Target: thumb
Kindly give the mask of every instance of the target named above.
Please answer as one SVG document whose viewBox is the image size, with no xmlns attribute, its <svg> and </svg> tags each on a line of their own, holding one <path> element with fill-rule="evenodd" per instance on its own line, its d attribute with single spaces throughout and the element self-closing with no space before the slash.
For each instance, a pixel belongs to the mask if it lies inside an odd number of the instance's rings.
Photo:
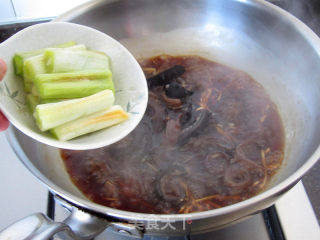
<svg viewBox="0 0 320 240">
<path fill-rule="evenodd" d="M 3 59 L 0 58 L 0 80 L 2 80 L 7 70 L 7 68 L 6 64 Z"/>
<path fill-rule="evenodd" d="M 0 131 L 6 130 L 7 129 L 9 125 L 9 121 L 7 119 L 0 110 Z"/>
<path fill-rule="evenodd" d="M 1 111 L 0 112 L 0 131 L 2 131 L 8 128 L 9 124 L 9 122 L 6 117 L 5 117 Z M 3 59 L 0 58 L 0 80 L 2 80 L 5 74 L 7 69 L 6 64 Z"/>
</svg>

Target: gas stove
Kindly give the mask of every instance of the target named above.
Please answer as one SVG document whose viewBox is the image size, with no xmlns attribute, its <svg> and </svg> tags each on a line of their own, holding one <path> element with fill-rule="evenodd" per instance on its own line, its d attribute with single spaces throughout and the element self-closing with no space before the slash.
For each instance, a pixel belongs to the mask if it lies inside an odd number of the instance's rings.
<svg viewBox="0 0 320 240">
<path fill-rule="evenodd" d="M 226 228 L 212 232 L 200 235 L 189 234 L 181 237 L 165 236 L 167 237 L 144 236 L 144 238 L 149 240 L 166 239 L 176 240 L 185 239 L 200 240 L 205 239 L 215 239 L 219 240 L 230 239 L 251 239 L 255 240 L 274 239 L 286 239 L 290 240 L 301 239 L 320 239 L 320 230 L 319 226 L 320 214 L 320 161 L 297 185 L 284 196 L 273 206 L 258 214 L 249 217 L 245 220 Z M 2 153 L 0 173 L 1 178 L 0 189 L 2 196 L 0 199 L 0 203 L 3 208 L 0 217 L 0 230 L 12 223 L 25 216 L 35 212 L 43 212 L 56 221 L 61 221 L 68 216 L 69 211 L 63 208 L 45 188 L 24 168 L 15 155 L 8 144 L 4 134 L 0 132 L 0 148 Z M 317 0 L 301 1 L 297 0 L 269 0 L 273 3 L 285 9 L 303 21 L 320 36 L 320 2 Z M 52 16 L 43 18 L 43 15 L 39 19 L 23 19 L 22 17 L 8 21 L 0 21 L 0 43 L 18 31 L 35 23 L 50 21 Z M 109 228 L 94 239 L 118 239 L 122 240 L 131 239 L 135 239 L 123 233 L 118 233 L 115 229 Z M 13 171 L 15 175 L 11 174 Z"/>
</svg>

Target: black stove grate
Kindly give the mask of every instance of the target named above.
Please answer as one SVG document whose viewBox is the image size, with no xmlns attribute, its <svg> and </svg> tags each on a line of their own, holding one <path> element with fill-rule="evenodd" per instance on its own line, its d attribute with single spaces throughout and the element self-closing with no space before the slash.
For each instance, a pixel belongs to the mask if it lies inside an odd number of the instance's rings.
<svg viewBox="0 0 320 240">
<path fill-rule="evenodd" d="M 264 220 L 265 223 L 269 234 L 270 240 L 285 240 L 285 239 L 281 226 L 278 216 L 275 206 L 272 206 L 262 212 Z"/>
<path fill-rule="evenodd" d="M 16 23 L 4 25 L 0 25 L 0 43 L 4 41 L 16 33 L 23 29 L 32 25 L 41 23 L 48 22 L 51 20 L 49 19 L 42 19 L 44 20 L 40 20 L 27 22 Z"/>
</svg>

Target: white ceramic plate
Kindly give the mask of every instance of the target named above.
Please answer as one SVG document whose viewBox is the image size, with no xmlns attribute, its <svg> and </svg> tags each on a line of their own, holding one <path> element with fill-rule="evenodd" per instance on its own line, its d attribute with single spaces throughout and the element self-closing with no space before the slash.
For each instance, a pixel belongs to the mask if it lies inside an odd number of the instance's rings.
<svg viewBox="0 0 320 240">
<path fill-rule="evenodd" d="M 19 32 L 1 44 L 0 45 L 0 57 L 4 59 L 8 66 L 8 71 L 0 85 L 0 108 L 14 126 L 27 135 L 41 142 L 55 147 L 80 150 L 97 148 L 108 145 L 118 141 L 127 135 L 136 127 L 143 116 L 147 105 L 148 97 L 148 90 L 146 80 L 142 70 L 133 56 L 119 43 L 107 35 L 94 29 L 84 26 L 76 24 L 59 22 L 60 23 L 53 22 L 34 25 Z M 73 139 L 66 142 L 59 141 L 46 132 L 41 132 L 36 125 L 32 115 L 27 108 L 25 101 L 25 96 L 22 79 L 14 75 L 13 60 L 14 53 L 19 52 L 34 50 L 48 47 L 70 41 L 74 41 L 80 44 L 84 44 L 90 49 L 105 52 L 111 59 L 116 102 L 115 103 L 121 105 L 126 111 L 130 113 L 130 119 L 118 125 Z"/>
</svg>

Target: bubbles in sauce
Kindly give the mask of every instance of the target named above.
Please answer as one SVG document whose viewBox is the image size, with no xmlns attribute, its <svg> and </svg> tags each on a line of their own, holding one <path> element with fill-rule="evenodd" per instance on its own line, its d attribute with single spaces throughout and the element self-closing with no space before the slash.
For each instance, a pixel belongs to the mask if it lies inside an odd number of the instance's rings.
<svg viewBox="0 0 320 240">
<path fill-rule="evenodd" d="M 87 198 L 97 203 L 114 208 L 142 213 L 186 213 L 209 210 L 233 204 L 251 197 L 263 190 L 270 179 L 280 167 L 283 159 L 284 139 L 284 129 L 276 107 L 263 88 L 247 74 L 197 56 L 170 56 L 165 55 L 139 61 L 149 81 L 149 99 L 147 111 L 139 126 L 127 137 L 120 142 L 108 147 L 86 151 L 61 150 L 61 154 L 71 179 Z"/>
</svg>

